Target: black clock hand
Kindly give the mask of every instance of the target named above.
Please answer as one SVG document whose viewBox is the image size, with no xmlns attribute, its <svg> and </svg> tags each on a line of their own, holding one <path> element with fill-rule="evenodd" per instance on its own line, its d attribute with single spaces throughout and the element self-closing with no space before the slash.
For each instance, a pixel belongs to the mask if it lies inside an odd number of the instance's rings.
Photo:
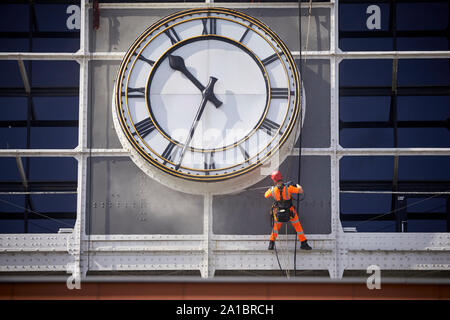
<svg viewBox="0 0 450 320">
<path fill-rule="evenodd" d="M 169 55 L 169 63 L 171 68 L 175 70 L 179 71 L 185 75 L 202 93 L 204 92 L 205 88 L 188 70 L 185 65 L 184 60 L 182 57 L 178 56 Z M 209 98 L 207 99 L 210 101 L 214 104 L 216 108 L 220 107 L 222 104 L 221 100 L 220 102 L 217 98 L 212 91 L 211 94 Z"/>
<path fill-rule="evenodd" d="M 181 165 L 182 160 L 185 152 L 193 137 L 196 128 L 199 122 L 206 105 L 207 101 L 212 101 L 210 100 L 214 95 L 214 91 L 213 93 L 215 83 L 218 79 L 214 77 L 210 77 L 208 85 L 206 87 L 202 92 L 203 97 L 193 122 L 190 129 L 188 136 L 184 144 L 183 148 L 181 152 L 179 161 L 175 168 L 177 171 Z"/>
</svg>

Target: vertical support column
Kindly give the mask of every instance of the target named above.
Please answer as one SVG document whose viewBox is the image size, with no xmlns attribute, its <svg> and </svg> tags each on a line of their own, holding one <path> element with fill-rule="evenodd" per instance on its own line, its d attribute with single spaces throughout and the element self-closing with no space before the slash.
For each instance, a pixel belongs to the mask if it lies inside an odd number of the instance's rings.
<svg viewBox="0 0 450 320">
<path fill-rule="evenodd" d="M 330 14 L 331 25 L 330 36 L 330 50 L 331 54 L 330 63 L 330 88 L 331 94 L 330 109 L 330 123 L 331 137 L 330 146 L 333 152 L 330 159 L 331 163 L 331 220 L 332 234 L 334 238 L 334 242 L 333 259 L 329 267 L 330 278 L 342 278 L 344 269 L 344 264 L 346 253 L 341 243 L 344 236 L 339 216 L 339 163 L 340 157 L 337 153 L 339 146 L 339 64 L 341 60 L 335 56 L 338 50 L 338 6 L 336 1 L 332 1 L 333 5 Z"/>
<path fill-rule="evenodd" d="M 213 231 L 212 227 L 213 223 L 212 210 L 212 194 L 206 193 L 204 196 L 204 223 L 203 227 L 204 247 L 204 255 L 203 262 L 200 269 L 202 278 L 213 278 L 215 270 L 214 265 L 212 253 L 212 239 Z"/>
<path fill-rule="evenodd" d="M 89 65 L 88 55 L 89 51 L 88 45 L 89 35 L 89 14 L 87 6 L 87 0 L 81 0 L 81 15 L 80 38 L 80 52 L 82 57 L 77 61 L 80 65 L 79 94 L 79 118 L 77 155 L 78 165 L 77 207 L 77 217 L 73 232 L 67 239 L 67 247 L 69 254 L 73 256 L 74 261 L 67 266 L 67 272 L 72 274 L 67 281 L 67 285 L 70 290 L 74 288 L 81 289 L 80 285 L 81 279 L 85 277 L 88 269 L 87 259 L 83 259 L 83 255 L 86 251 L 83 247 L 83 242 L 86 238 L 85 226 L 86 216 L 87 171 L 87 156 L 86 152 L 87 146 L 87 129 L 88 91 L 89 85 L 88 81 Z"/>
</svg>

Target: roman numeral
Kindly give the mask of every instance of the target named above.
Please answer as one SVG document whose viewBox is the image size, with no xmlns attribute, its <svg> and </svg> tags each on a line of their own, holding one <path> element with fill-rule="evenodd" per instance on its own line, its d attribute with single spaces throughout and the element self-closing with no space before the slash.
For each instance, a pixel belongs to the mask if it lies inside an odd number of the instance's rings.
<svg viewBox="0 0 450 320">
<path fill-rule="evenodd" d="M 150 118 L 146 118 L 146 119 L 140 121 L 134 125 L 136 130 L 136 131 L 134 134 L 138 133 L 143 139 L 155 129 L 154 123 L 152 122 Z"/>
<path fill-rule="evenodd" d="M 250 157 L 248 153 L 244 147 L 240 144 L 238 146 L 245 159 L 245 161 L 248 161 Z"/>
<path fill-rule="evenodd" d="M 215 34 L 217 34 L 217 19 L 211 18 L 207 18 L 209 19 L 202 19 L 203 28 L 202 35 Z M 208 30 L 208 21 L 209 23 L 209 33 Z"/>
<path fill-rule="evenodd" d="M 180 148 L 173 143 L 171 142 L 169 142 L 168 146 L 167 146 L 162 155 L 163 158 L 167 160 L 163 160 L 165 165 L 168 161 L 173 162 L 174 162 L 174 159 Z"/>
<path fill-rule="evenodd" d="M 279 55 L 282 55 L 282 53 L 278 53 L 278 54 L 277 56 L 277 53 L 274 53 L 274 54 L 262 60 L 262 63 L 265 65 L 267 65 L 277 60 Z"/>
<path fill-rule="evenodd" d="M 128 87 L 127 90 L 128 90 L 128 94 L 127 97 L 130 98 L 144 98 L 145 96 L 145 89 L 144 87 L 138 88 L 132 88 Z M 125 96 L 125 91 L 122 91 L 121 94 L 123 96 Z"/>
<path fill-rule="evenodd" d="M 172 29 L 169 29 L 164 32 L 169 38 L 172 44 L 173 45 L 180 41 L 180 39 L 177 33 L 175 32 L 174 28 L 170 28 Z M 167 23 L 165 26 L 168 27 Z"/>
<path fill-rule="evenodd" d="M 266 118 L 265 118 L 262 123 L 259 129 L 263 130 L 268 134 L 272 136 L 274 133 L 275 132 L 279 129 L 280 125 Z M 280 134 L 282 134 L 281 132 L 280 130 Z"/>
<path fill-rule="evenodd" d="M 289 92 L 289 89 L 287 88 L 271 88 L 270 91 L 272 100 L 273 99 L 288 99 L 289 97 L 289 93 L 292 95 L 294 95 L 294 91 Z"/>
<path fill-rule="evenodd" d="M 250 30 L 250 27 L 252 27 L 252 23 L 250 23 L 250 24 L 247 28 L 243 35 L 241 37 L 239 41 L 241 44 L 245 38 Z"/>
<path fill-rule="evenodd" d="M 205 156 L 204 169 L 207 170 L 211 170 L 216 169 L 214 161 L 214 152 L 209 152 L 211 153 L 205 154 Z M 209 172 L 206 172 L 206 175 L 209 175 Z"/>
<path fill-rule="evenodd" d="M 147 63 L 151 66 L 153 66 L 155 62 L 155 61 L 145 58 L 143 55 L 140 55 L 139 54 L 138 59 L 143 61 Z"/>
</svg>

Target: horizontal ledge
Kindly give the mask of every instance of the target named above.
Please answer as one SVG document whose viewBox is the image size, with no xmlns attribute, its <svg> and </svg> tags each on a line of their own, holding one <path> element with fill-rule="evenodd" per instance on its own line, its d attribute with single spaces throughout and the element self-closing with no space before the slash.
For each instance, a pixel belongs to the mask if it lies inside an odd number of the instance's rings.
<svg viewBox="0 0 450 320">
<path fill-rule="evenodd" d="M 302 58 L 311 59 L 324 59 L 332 57 L 343 59 L 409 59 L 444 58 L 450 58 L 450 51 L 339 51 L 335 52 L 329 51 L 304 51 L 302 50 L 301 54 Z M 300 51 L 291 51 L 292 56 L 297 59 L 300 58 Z"/>
<path fill-rule="evenodd" d="M 346 190 L 344 191 L 340 191 L 340 193 L 355 194 L 390 194 L 409 195 L 407 194 L 414 195 L 421 195 L 421 194 L 425 195 L 429 195 L 434 194 L 434 195 L 445 194 L 450 194 L 450 193 L 449 191 L 439 192 L 411 191 L 360 191 Z"/>
<path fill-rule="evenodd" d="M 77 194 L 77 191 L 33 191 L 35 192 L 31 191 L 15 192 L 14 191 L 8 192 L 1 191 L 0 194 L 1 195 L 32 195 L 51 194 Z"/>
<path fill-rule="evenodd" d="M 250 3 L 251 2 L 243 3 L 236 2 L 232 3 L 227 3 L 218 1 L 214 3 L 209 3 L 205 1 L 205 3 L 196 2 L 196 3 L 99 3 L 99 9 L 178 9 L 206 8 L 213 7 L 235 8 L 237 9 L 266 8 L 289 9 L 298 8 L 298 2 L 276 2 Z M 330 8 L 334 6 L 334 2 L 330 1 L 331 2 L 312 2 L 311 6 L 313 9 L 318 8 Z M 310 3 L 306 2 L 301 2 L 301 8 L 310 8 Z M 92 4 L 86 4 L 87 7 L 91 8 Z"/>
<path fill-rule="evenodd" d="M 391 156 L 400 155 L 450 155 L 450 148 L 346 148 L 338 147 L 337 149 L 329 148 L 302 148 L 302 155 L 313 155 L 330 156 L 336 154 L 340 156 L 346 156 L 375 155 L 393 155 Z M 294 148 L 290 156 L 299 156 L 300 148 Z"/>
<path fill-rule="evenodd" d="M 159 246 L 137 247 L 123 247 L 118 246 L 114 247 L 103 247 L 91 248 L 85 252 L 93 254 L 98 253 L 98 254 L 115 252 L 128 253 L 133 252 L 131 253 L 141 252 L 139 253 L 154 252 L 172 253 L 175 252 L 183 252 L 187 254 L 193 253 L 204 252 L 206 248 L 198 247 L 166 246 Z"/>
<path fill-rule="evenodd" d="M 414 155 L 450 155 L 450 148 L 344 148 L 340 148 L 336 151 L 338 155 L 343 156 L 347 155 L 350 156 L 377 155 L 397 155 L 401 156 Z"/>
<path fill-rule="evenodd" d="M 450 148 L 345 148 L 339 147 L 338 149 L 330 148 L 302 148 L 302 156 L 331 156 L 335 155 L 342 156 L 354 156 L 377 155 L 399 156 L 418 155 L 443 155 L 450 156 Z M 131 155 L 129 151 L 125 149 L 90 149 L 86 148 L 82 150 L 78 148 L 73 149 L 4 149 L 0 150 L 0 157 L 14 157 L 18 156 L 31 157 L 76 157 L 82 155 L 96 157 L 126 157 Z M 289 156 L 299 156 L 300 150 L 299 148 L 294 148 Z"/>
<path fill-rule="evenodd" d="M 345 52 L 341 51 L 335 55 L 338 57 L 345 59 L 408 59 L 421 58 L 419 59 L 428 58 L 450 58 L 450 51 L 366 51 L 355 51 L 351 52 L 347 51 Z"/>
<path fill-rule="evenodd" d="M 101 157 L 104 156 L 116 157 L 125 156 L 129 156 L 130 154 L 127 150 L 123 149 L 82 149 L 77 148 L 73 149 L 4 149 L 0 150 L 0 157 L 14 157 L 18 156 L 39 157 L 75 157 L 81 155 Z"/>
<path fill-rule="evenodd" d="M 333 52 L 328 50 L 322 51 L 301 51 L 301 57 L 307 59 L 328 59 L 332 57 L 343 59 L 399 59 L 450 58 L 450 51 L 344 51 Z M 99 52 L 85 53 L 81 52 L 53 53 L 29 52 L 2 52 L 0 55 L 0 60 L 77 60 L 77 61 L 85 59 L 92 60 L 112 60 L 121 61 L 127 52 Z M 298 51 L 290 51 L 294 58 L 299 59 L 300 57 L 300 52 Z"/>
</svg>

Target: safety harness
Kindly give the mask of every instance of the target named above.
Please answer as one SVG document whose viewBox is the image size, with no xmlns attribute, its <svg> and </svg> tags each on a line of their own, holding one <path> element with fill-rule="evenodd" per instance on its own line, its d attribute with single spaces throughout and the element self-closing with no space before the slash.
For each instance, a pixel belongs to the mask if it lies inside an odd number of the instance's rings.
<svg viewBox="0 0 450 320">
<path fill-rule="evenodd" d="M 281 185 L 275 186 L 271 188 L 272 194 L 276 201 L 272 204 L 272 214 L 276 214 L 277 222 L 288 222 L 293 216 L 291 209 L 292 205 L 292 199 L 289 199 L 288 186 L 283 183 Z M 278 188 L 280 195 L 280 200 L 277 200 L 275 196 L 275 188 Z M 285 198 L 289 200 L 284 200 L 282 194 L 284 188 Z"/>
</svg>

